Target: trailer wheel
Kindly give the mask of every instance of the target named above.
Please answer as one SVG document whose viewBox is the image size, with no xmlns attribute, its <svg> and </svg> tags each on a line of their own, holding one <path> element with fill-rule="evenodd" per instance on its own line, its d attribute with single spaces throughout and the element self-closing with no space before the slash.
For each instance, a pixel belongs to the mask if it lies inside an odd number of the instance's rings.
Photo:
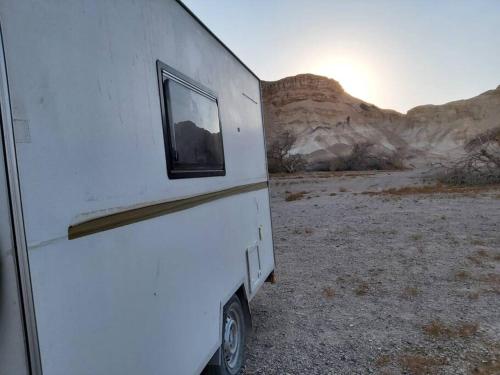
<svg viewBox="0 0 500 375">
<path fill-rule="evenodd" d="M 220 349 L 221 357 L 221 364 L 218 366 L 211 366 L 208 374 L 219 375 L 239 375 L 242 371 L 245 359 L 245 349 L 247 334 L 247 330 L 244 312 L 241 302 L 238 296 L 234 295 L 229 301 L 224 308 L 223 315 L 223 321 L 222 344 Z"/>
</svg>

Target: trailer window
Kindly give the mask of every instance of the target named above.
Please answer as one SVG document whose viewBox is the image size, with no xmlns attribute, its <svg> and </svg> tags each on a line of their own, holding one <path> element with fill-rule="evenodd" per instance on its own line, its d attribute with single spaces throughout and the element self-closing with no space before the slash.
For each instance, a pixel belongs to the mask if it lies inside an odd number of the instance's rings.
<svg viewBox="0 0 500 375">
<path fill-rule="evenodd" d="M 191 81 L 168 67 L 162 65 L 159 66 L 161 82 L 160 81 L 163 103 L 165 147 L 167 151 L 167 165 L 169 178 L 186 178 L 225 175 L 224 156 L 217 98 L 214 94 Z"/>
</svg>

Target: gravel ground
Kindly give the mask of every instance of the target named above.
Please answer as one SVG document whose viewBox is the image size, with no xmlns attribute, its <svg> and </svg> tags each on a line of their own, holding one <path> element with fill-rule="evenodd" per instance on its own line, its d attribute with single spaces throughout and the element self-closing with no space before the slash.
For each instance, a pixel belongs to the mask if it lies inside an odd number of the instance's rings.
<svg viewBox="0 0 500 375">
<path fill-rule="evenodd" d="M 500 374 L 500 189 L 459 194 L 405 194 L 401 195 L 361 194 L 368 191 L 375 192 L 389 188 L 420 184 L 421 179 L 417 172 L 381 173 L 338 176 L 305 175 L 300 178 L 273 178 L 271 186 L 273 219 L 278 283 L 265 285 L 251 303 L 254 332 L 248 343 L 246 374 Z M 301 199 L 286 202 L 287 194 L 306 191 Z"/>
</svg>

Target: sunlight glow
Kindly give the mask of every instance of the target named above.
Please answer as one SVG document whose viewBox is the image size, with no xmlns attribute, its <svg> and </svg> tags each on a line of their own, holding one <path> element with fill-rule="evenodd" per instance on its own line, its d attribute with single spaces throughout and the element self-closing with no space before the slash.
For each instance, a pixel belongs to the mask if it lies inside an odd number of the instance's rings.
<svg viewBox="0 0 500 375">
<path fill-rule="evenodd" d="M 338 81 L 347 93 L 360 99 L 371 102 L 374 100 L 372 87 L 373 81 L 373 76 L 367 66 L 358 63 L 354 60 L 345 58 L 346 59 L 332 59 L 320 62 L 315 69 L 313 68 L 314 73 L 332 78 Z"/>
</svg>

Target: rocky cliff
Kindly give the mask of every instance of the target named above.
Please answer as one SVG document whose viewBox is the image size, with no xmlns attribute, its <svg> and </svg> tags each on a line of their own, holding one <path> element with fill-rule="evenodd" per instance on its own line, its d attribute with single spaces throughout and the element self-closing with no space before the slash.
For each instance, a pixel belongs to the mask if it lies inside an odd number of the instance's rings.
<svg viewBox="0 0 500 375">
<path fill-rule="evenodd" d="M 262 83 L 264 111 L 264 122 L 269 143 L 286 131 L 291 132 L 297 136 L 292 152 L 305 155 L 310 163 L 321 162 L 349 152 L 353 144 L 363 142 L 371 142 L 382 151 L 392 151 L 399 150 L 408 159 L 418 163 L 437 158 L 448 157 L 462 151 L 462 145 L 467 139 L 484 130 L 500 125 L 500 87 L 473 98 L 437 106 L 431 105 L 417 107 L 409 111 L 406 115 L 392 110 L 381 109 L 374 105 L 353 97 L 346 93 L 336 80 L 307 73 L 275 81 Z"/>
<path fill-rule="evenodd" d="M 476 135 L 492 128 L 500 126 L 500 85 L 496 90 L 491 90 L 470 99 L 456 101 L 441 105 L 431 105 L 419 106 L 408 111 L 402 128 L 398 129 L 398 133 L 413 147 L 423 151 L 428 157 L 441 156 L 446 158 L 453 157 L 463 152 L 463 144 Z"/>
</svg>

